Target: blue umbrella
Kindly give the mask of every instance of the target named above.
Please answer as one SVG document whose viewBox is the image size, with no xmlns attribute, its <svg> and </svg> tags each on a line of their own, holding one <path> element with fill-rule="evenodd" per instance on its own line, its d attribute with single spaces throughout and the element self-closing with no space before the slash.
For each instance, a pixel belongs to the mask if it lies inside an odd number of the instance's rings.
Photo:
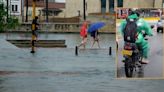
<svg viewBox="0 0 164 92">
<path fill-rule="evenodd" d="M 94 31 L 96 31 L 101 28 L 105 26 L 105 23 L 103 22 L 97 22 L 92 24 L 91 24 L 89 28 L 88 27 L 88 32 L 90 32 L 90 33 Z"/>
</svg>

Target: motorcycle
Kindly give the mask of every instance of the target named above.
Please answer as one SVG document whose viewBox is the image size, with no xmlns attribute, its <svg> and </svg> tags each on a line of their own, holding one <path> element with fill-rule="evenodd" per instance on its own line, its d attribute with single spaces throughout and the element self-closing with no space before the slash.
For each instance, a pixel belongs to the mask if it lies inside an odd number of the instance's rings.
<svg viewBox="0 0 164 92">
<path fill-rule="evenodd" d="M 124 50 L 123 48 L 122 53 L 124 58 L 123 62 L 124 62 L 125 73 L 126 77 L 133 77 L 134 73 L 134 69 L 136 72 L 137 68 L 142 69 L 142 65 L 143 65 L 141 62 L 143 58 L 142 51 L 141 47 L 137 46 L 135 43 L 125 42 L 124 45 Z M 146 35 L 147 34 L 144 34 L 144 38 Z M 145 40 L 149 40 L 147 39 L 145 38 Z"/>
</svg>

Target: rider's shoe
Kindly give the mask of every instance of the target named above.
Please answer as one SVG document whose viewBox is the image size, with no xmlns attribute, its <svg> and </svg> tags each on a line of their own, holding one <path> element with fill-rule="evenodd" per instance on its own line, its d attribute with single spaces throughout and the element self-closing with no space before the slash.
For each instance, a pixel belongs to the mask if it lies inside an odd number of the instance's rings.
<svg viewBox="0 0 164 92">
<path fill-rule="evenodd" d="M 143 58 L 141 62 L 143 64 L 148 64 L 149 62 L 149 60 L 144 58 Z"/>
<path fill-rule="evenodd" d="M 140 62 L 136 62 L 136 65 L 139 67 L 141 67 L 142 64 Z"/>
</svg>

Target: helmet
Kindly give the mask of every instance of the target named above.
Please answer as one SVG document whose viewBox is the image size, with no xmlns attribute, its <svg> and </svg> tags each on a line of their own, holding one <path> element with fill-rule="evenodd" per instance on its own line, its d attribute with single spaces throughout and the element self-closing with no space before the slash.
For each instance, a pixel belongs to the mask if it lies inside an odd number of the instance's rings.
<svg viewBox="0 0 164 92">
<path fill-rule="evenodd" d="M 138 9 L 129 9 L 129 15 L 131 15 L 136 14 L 139 18 L 140 16 L 140 15 L 138 11 L 136 10 Z"/>
</svg>

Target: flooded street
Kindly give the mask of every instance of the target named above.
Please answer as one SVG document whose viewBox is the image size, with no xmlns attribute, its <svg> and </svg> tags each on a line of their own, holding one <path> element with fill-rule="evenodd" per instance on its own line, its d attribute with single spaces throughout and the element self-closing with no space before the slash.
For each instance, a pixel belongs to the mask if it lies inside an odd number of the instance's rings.
<svg viewBox="0 0 164 92">
<path fill-rule="evenodd" d="M 9 43 L 4 39 L 21 39 L 30 38 L 29 36 L 25 37 L 19 34 L 8 34 L 8 38 L 6 36 L 6 34 L 0 34 L 0 40 L 1 44 L 0 49 L 1 53 L 0 54 L 0 92 L 78 92 L 119 92 L 117 91 L 126 92 L 155 92 L 153 91 L 163 92 L 164 89 L 163 80 L 126 80 L 116 79 L 116 74 L 115 54 L 116 56 L 115 49 L 115 34 L 100 34 L 100 40 L 101 49 L 97 49 L 97 47 L 90 49 L 91 44 L 90 43 L 90 37 L 88 43 L 86 50 L 80 49 L 79 51 L 79 55 L 75 57 L 75 51 L 74 47 L 81 42 L 78 34 L 51 34 L 47 35 L 41 34 L 38 39 L 65 39 L 66 41 L 67 48 L 38 48 L 35 54 L 30 53 L 31 48 L 22 49 L 16 47 L 10 43 Z M 112 54 L 113 55 L 109 56 L 109 46 L 113 47 L 112 48 Z"/>
<path fill-rule="evenodd" d="M 40 33 L 38 37 L 39 40 L 66 40 L 66 44 L 68 47 L 69 48 L 75 48 L 75 46 L 80 44 L 81 42 L 80 34 L 76 33 L 69 34 L 68 32 L 68 34 L 60 33 L 62 34 L 58 33 Z M 100 47 L 103 48 L 109 48 L 109 46 L 115 47 L 115 44 L 111 44 L 115 41 L 115 34 L 101 34 L 100 32 Z M 14 33 L 16 34 L 12 33 L 8 33 L 4 34 L 0 34 L 1 35 L 0 38 L 9 40 L 10 39 L 31 39 L 31 34 L 29 33 L 23 34 L 25 33 L 18 33 L 20 34 Z M 88 35 L 87 46 L 85 47 L 90 48 L 91 48 L 92 40 L 93 40 L 90 35 L 89 33 Z M 97 44 L 95 44 L 95 48 L 97 48 Z"/>
</svg>

